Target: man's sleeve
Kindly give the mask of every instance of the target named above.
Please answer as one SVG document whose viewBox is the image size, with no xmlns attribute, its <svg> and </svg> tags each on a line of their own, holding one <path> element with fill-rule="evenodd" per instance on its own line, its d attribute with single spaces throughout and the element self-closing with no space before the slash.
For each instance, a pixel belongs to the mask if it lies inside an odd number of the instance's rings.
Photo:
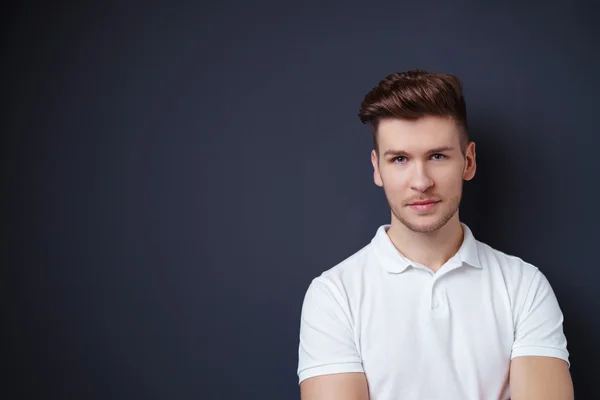
<svg viewBox="0 0 600 400">
<path fill-rule="evenodd" d="M 363 372 L 362 363 L 356 346 L 347 302 L 334 286 L 321 281 L 316 278 L 310 285 L 305 296 L 302 308 L 300 329 L 298 371 L 299 383 L 308 378 L 320 375 L 354 372 Z"/>
<path fill-rule="evenodd" d="M 563 316 L 556 297 L 547 279 L 540 270 L 536 270 L 534 274 L 515 326 L 515 338 L 512 349 L 511 359 L 520 356 L 546 356 L 560 358 L 569 363 L 569 356 L 566 338 L 563 332 Z"/>
</svg>

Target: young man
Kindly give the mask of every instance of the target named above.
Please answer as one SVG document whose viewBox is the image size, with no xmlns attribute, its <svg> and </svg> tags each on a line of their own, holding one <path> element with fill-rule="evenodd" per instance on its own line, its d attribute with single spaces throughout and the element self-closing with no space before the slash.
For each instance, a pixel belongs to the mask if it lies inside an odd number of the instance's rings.
<svg viewBox="0 0 600 400">
<path fill-rule="evenodd" d="M 302 400 L 505 400 L 568 400 L 574 397 L 561 310 L 549 282 L 540 270 L 517 257 L 505 254 L 475 239 L 469 228 L 458 219 L 463 182 L 473 179 L 476 169 L 475 144 L 469 139 L 465 103 L 460 82 L 454 75 L 413 70 L 388 76 L 366 95 L 359 113 L 362 122 L 372 124 L 375 149 L 371 153 L 375 184 L 383 188 L 391 210 L 391 223 L 379 227 L 370 243 L 342 262 L 314 279 L 307 290 L 302 309 L 300 333 L 298 374 Z"/>
</svg>

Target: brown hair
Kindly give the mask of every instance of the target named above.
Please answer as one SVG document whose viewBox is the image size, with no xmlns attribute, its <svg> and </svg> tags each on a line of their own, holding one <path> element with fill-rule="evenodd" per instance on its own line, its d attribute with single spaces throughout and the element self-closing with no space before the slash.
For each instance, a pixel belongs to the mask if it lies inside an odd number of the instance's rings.
<svg viewBox="0 0 600 400">
<path fill-rule="evenodd" d="M 425 116 L 434 116 L 449 117 L 456 121 L 462 130 L 461 141 L 461 149 L 464 155 L 469 139 L 467 126 L 466 105 L 463 95 L 461 82 L 455 75 L 429 72 L 421 70 L 410 70 L 403 72 L 398 72 L 389 75 L 367 94 L 361 104 L 358 116 L 363 123 L 371 123 L 374 147 L 378 155 L 377 130 L 380 120 L 386 118 L 393 118 L 415 120 Z"/>
</svg>

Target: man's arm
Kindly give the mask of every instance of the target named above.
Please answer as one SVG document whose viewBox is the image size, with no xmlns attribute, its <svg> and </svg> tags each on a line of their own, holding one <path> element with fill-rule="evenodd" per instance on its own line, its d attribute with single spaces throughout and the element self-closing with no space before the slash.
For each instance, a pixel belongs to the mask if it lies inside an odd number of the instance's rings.
<svg viewBox="0 0 600 400">
<path fill-rule="evenodd" d="M 520 356 L 513 359 L 510 365 L 510 384 L 511 400 L 574 400 L 574 390 L 568 364 L 563 360 L 558 358 L 541 356 Z"/>
<path fill-rule="evenodd" d="M 517 301 L 519 311 L 516 318 L 515 331 L 515 339 L 512 347 L 509 381 L 512 400 L 570 400 L 574 397 L 573 386 L 569 370 L 569 356 L 566 339 L 563 330 L 563 316 L 556 297 L 548 281 L 541 271 L 537 270 L 527 285 L 527 293 L 522 302 Z"/>
<path fill-rule="evenodd" d="M 308 289 L 303 304 L 301 316 L 299 348 L 298 373 L 302 400 L 368 400 L 368 386 L 361 359 L 355 341 L 347 297 L 334 282 L 323 279 L 314 279 Z"/>
<path fill-rule="evenodd" d="M 369 400 L 368 387 L 366 378 L 364 373 L 341 373 L 337 374 L 322 375 L 306 379 L 300 384 L 301 400 L 328 400 L 332 399 L 341 400 Z"/>
</svg>

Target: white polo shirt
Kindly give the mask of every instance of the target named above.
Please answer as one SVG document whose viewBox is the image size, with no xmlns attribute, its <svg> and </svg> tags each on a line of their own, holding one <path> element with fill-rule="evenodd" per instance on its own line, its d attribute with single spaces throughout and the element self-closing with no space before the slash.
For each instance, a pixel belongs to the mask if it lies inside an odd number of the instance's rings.
<svg viewBox="0 0 600 400">
<path fill-rule="evenodd" d="M 488 400 L 509 399 L 508 376 L 511 358 L 530 355 L 556 357 L 569 362 L 563 327 L 563 316 L 548 280 L 536 267 L 516 257 L 505 254 L 475 239 L 467 226 L 463 223 L 464 239 L 459 251 L 436 272 L 405 258 L 394 246 L 386 233 L 389 225 L 380 226 L 371 242 L 353 255 L 313 280 L 306 293 L 301 314 L 298 373 L 299 381 L 319 375 L 352 372 L 365 372 L 371 400 L 434 400 Z"/>
</svg>

